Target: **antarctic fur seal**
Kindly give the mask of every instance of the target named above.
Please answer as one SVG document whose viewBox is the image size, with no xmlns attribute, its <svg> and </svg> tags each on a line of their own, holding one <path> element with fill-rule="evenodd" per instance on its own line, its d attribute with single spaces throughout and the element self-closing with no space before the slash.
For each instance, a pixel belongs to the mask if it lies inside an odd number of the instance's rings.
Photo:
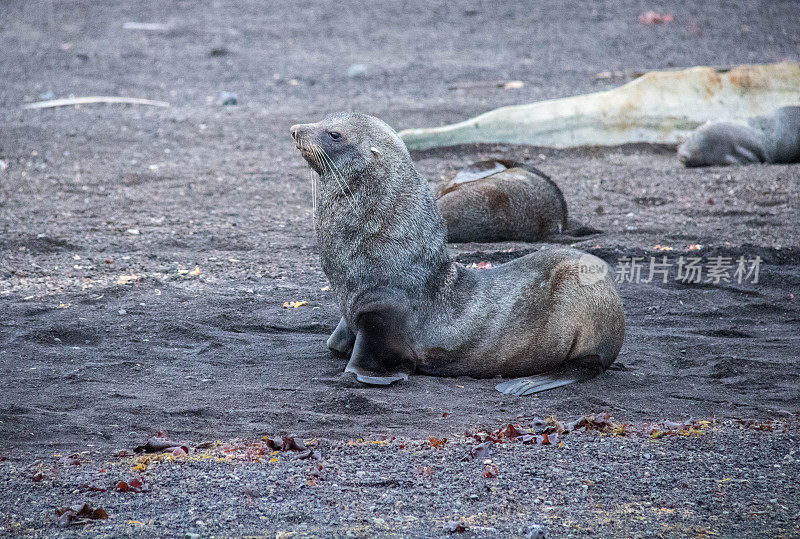
<svg viewBox="0 0 800 539">
<path fill-rule="evenodd" d="M 516 161 L 495 159 L 477 162 L 458 172 L 453 179 L 440 185 L 436 193 L 436 202 L 446 222 L 448 242 L 541 241 L 553 235 L 565 232 L 567 227 L 567 205 L 562 192 L 551 178 L 534 167 Z"/>
<path fill-rule="evenodd" d="M 292 126 L 291 133 L 301 154 L 319 177 L 316 229 L 322 265 L 343 316 L 327 343 L 331 351 L 350 356 L 346 369 L 364 383 L 387 385 L 416 372 L 435 376 L 528 377 L 498 384 L 499 391 L 522 395 L 585 379 L 605 370 L 617 357 L 624 337 L 624 316 L 620 297 L 605 263 L 589 254 L 565 247 L 549 247 L 487 270 L 471 270 L 452 261 L 446 251 L 446 227 L 426 180 L 418 173 L 403 142 L 385 122 L 364 114 L 336 113 L 317 123 Z"/>
<path fill-rule="evenodd" d="M 780 107 L 772 115 L 752 118 L 746 122 L 724 121 L 708 122 L 697 129 L 678 147 L 677 154 L 678 160 L 687 167 L 741 165 L 753 163 L 793 163 L 800 162 L 800 106 Z"/>
</svg>

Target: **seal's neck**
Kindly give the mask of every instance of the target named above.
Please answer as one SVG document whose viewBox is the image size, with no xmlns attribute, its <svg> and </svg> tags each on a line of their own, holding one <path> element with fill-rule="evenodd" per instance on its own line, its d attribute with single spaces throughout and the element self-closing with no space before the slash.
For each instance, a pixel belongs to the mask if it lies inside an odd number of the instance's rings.
<svg viewBox="0 0 800 539">
<path fill-rule="evenodd" d="M 401 192 L 417 192 L 422 185 L 427 186 L 426 182 L 418 173 L 411 163 L 397 163 L 369 164 L 353 172 L 343 169 L 326 167 L 320 176 L 320 211 L 324 212 L 324 207 L 334 207 L 341 204 L 349 205 L 353 213 L 360 216 L 371 213 L 380 205 L 389 204 Z"/>
<path fill-rule="evenodd" d="M 334 287 L 350 288 L 354 281 L 361 281 L 363 287 L 372 283 L 391 284 L 416 289 L 436 281 L 451 263 L 446 248 L 446 228 L 427 182 L 416 170 L 412 163 L 399 162 L 390 170 L 379 167 L 370 167 L 356 175 L 338 179 L 329 172 L 322 179 L 321 199 L 317 212 L 317 232 L 324 271 Z"/>
</svg>

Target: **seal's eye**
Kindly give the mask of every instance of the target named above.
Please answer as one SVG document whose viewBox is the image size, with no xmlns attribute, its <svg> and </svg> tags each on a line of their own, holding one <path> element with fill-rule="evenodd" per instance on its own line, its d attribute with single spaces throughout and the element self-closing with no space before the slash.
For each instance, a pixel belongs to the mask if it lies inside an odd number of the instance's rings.
<svg viewBox="0 0 800 539">
<path fill-rule="evenodd" d="M 329 134 L 332 139 L 337 140 L 341 138 L 341 134 L 338 132 L 333 131 L 329 132 Z"/>
</svg>

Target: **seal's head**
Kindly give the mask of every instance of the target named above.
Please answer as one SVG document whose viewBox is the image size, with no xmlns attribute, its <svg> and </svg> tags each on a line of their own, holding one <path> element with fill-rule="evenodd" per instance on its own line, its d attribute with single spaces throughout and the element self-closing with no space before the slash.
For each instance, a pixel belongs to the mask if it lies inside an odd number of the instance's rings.
<svg viewBox="0 0 800 539">
<path fill-rule="evenodd" d="M 380 119 L 365 114 L 340 112 L 328 115 L 317 123 L 297 124 L 290 128 L 296 146 L 314 171 L 323 177 L 332 170 L 337 172 L 347 178 L 359 176 L 370 168 L 390 168 L 403 162 L 412 163 L 405 145 L 393 129 Z M 390 154 L 392 159 L 381 159 Z"/>
<path fill-rule="evenodd" d="M 766 161 L 766 151 L 760 133 L 746 124 L 733 122 L 708 122 L 696 130 L 678 147 L 677 156 L 680 162 L 687 167 L 691 167 L 735 165 L 753 163 L 761 163 Z"/>
</svg>

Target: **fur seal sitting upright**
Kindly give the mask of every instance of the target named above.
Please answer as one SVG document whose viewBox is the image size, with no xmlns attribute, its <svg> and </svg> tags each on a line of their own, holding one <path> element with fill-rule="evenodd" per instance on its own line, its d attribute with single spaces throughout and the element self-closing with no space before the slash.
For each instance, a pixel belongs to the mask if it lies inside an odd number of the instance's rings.
<svg viewBox="0 0 800 539">
<path fill-rule="evenodd" d="M 521 395 L 541 391 L 591 377 L 605 370 L 617 357 L 624 337 L 624 316 L 620 296 L 604 262 L 591 255 L 567 247 L 548 248 L 487 270 L 474 271 L 452 261 L 447 253 L 445 225 L 427 182 L 417 171 L 403 142 L 385 122 L 365 114 L 337 113 L 312 124 L 295 125 L 290 129 L 298 150 L 319 177 L 319 202 L 315 213 L 322 268 L 330 282 L 343 317 L 327 342 L 331 351 L 350 356 L 346 369 L 364 383 L 387 385 L 416 372 L 437 376 L 506 377 L 530 377 L 498 384 L 499 391 Z"/>
<path fill-rule="evenodd" d="M 541 241 L 555 234 L 563 233 L 567 227 L 567 206 L 560 188 L 545 174 L 534 167 L 510 160 L 489 160 L 475 163 L 463 170 L 459 171 L 453 179 L 440 185 L 436 192 L 437 204 L 446 222 L 448 242 Z"/>
<path fill-rule="evenodd" d="M 678 159 L 687 167 L 739 165 L 754 163 L 793 163 L 800 162 L 800 106 L 781 107 L 771 115 L 751 118 L 746 122 L 720 121 L 706 123 L 693 132 L 686 141 L 679 146 L 677 153 Z"/>
</svg>

